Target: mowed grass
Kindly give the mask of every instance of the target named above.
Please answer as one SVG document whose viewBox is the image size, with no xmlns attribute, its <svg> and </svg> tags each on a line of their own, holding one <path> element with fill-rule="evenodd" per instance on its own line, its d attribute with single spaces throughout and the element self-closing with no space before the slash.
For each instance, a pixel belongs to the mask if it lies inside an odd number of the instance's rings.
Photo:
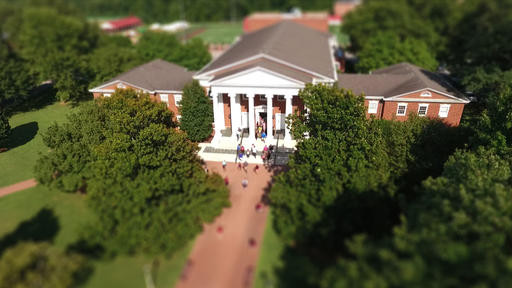
<svg viewBox="0 0 512 288">
<path fill-rule="evenodd" d="M 207 43 L 222 44 L 228 44 L 232 43 L 237 37 L 243 34 L 243 29 L 242 22 L 212 22 L 210 23 L 198 23 L 192 24 L 190 28 L 187 33 L 193 33 L 199 29 L 203 29 L 205 30 L 196 36 L 200 38 Z"/>
<path fill-rule="evenodd" d="M 87 207 L 85 201 L 85 196 L 76 194 L 67 194 L 50 190 L 40 185 L 35 187 L 0 198 L 0 248 L 25 240 L 42 241 L 51 241 L 57 249 L 66 250 L 69 245 L 77 241 L 84 226 L 94 220 L 94 216 Z M 118 256 L 112 259 L 91 260 L 93 267 L 93 273 L 82 287 L 90 288 L 101 287 L 115 287 L 136 288 L 145 287 L 143 267 L 153 262 L 154 258 L 142 256 Z M 170 260 L 160 256 L 155 282 L 156 287 L 173 287 L 179 277 L 182 268 L 186 261 L 193 244 L 193 240 L 189 245 L 176 253 Z"/>
<path fill-rule="evenodd" d="M 76 108 L 71 108 L 71 106 L 59 103 L 55 103 L 38 110 L 15 114 L 9 120 L 12 131 L 7 143 L 9 150 L 0 154 L 0 167 L 2 167 L 2 173 L 0 173 L 0 187 L 6 186 L 12 184 L 29 179 L 34 177 L 34 166 L 36 161 L 41 153 L 45 153 L 49 150 L 44 144 L 42 140 L 41 133 L 46 132 L 49 126 L 55 122 L 59 123 L 66 122 L 66 115 Z"/>
<path fill-rule="evenodd" d="M 279 238 L 274 228 L 272 213 L 269 213 L 266 224 L 262 246 L 256 271 L 254 287 L 256 288 L 277 287 L 278 281 L 276 274 L 276 271 L 283 267 L 282 255 L 286 246 L 284 244 Z"/>
</svg>

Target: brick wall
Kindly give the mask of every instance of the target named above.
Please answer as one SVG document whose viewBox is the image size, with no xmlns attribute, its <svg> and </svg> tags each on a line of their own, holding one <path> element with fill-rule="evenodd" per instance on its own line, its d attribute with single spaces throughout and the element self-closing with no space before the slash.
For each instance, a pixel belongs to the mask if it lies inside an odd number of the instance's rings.
<svg viewBox="0 0 512 288">
<path fill-rule="evenodd" d="M 407 120 L 410 113 L 418 114 L 419 104 L 429 104 L 426 117 L 433 118 L 439 118 L 438 116 L 441 103 L 431 103 L 409 102 L 404 101 L 402 102 L 388 102 L 390 101 L 384 103 L 384 106 L 382 114 L 382 119 L 403 121 Z M 456 104 L 450 103 L 450 107 L 447 118 L 441 118 L 446 124 L 453 126 L 458 126 L 460 122 L 464 108 L 464 104 Z M 396 115 L 397 109 L 399 103 L 407 103 L 407 108 L 405 116 L 400 116 Z"/>
</svg>

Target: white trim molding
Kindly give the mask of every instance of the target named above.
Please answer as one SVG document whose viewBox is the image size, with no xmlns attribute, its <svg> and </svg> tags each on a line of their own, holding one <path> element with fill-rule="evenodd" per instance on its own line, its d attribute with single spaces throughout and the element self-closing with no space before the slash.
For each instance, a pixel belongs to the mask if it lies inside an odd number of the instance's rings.
<svg viewBox="0 0 512 288">
<path fill-rule="evenodd" d="M 414 90 L 416 91 L 411 91 L 397 95 L 386 97 L 386 101 L 390 101 L 403 96 L 410 94 L 417 93 L 422 91 L 429 90 L 438 94 L 454 99 L 456 102 L 461 103 L 468 103 L 471 101 L 467 100 L 461 99 L 455 96 L 435 90 L 436 89 L 426 88 L 422 88 L 424 89 Z M 402 98 L 398 101 L 402 101 L 412 99 L 419 99 L 417 98 Z M 440 99 L 431 99 L 440 102 L 445 102 L 448 100 Z M 420 101 L 426 101 L 430 99 L 428 99 L 423 99 Z"/>
</svg>

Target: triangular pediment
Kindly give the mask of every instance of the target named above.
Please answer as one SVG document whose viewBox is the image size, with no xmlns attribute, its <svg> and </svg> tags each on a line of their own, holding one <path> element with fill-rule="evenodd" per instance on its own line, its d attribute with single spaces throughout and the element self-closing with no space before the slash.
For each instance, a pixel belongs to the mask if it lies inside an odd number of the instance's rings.
<svg viewBox="0 0 512 288">
<path fill-rule="evenodd" d="M 211 84 L 221 86 L 248 87 L 280 87 L 303 88 L 305 83 L 287 76 L 269 70 L 261 67 L 257 67 L 218 79 L 215 79 Z"/>
</svg>

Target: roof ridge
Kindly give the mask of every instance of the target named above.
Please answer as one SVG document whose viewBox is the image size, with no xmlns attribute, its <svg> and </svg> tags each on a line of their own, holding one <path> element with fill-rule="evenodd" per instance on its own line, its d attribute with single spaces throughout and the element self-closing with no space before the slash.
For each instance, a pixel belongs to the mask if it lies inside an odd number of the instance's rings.
<svg viewBox="0 0 512 288">
<path fill-rule="evenodd" d="M 285 29 L 281 28 L 283 27 L 285 22 L 289 21 L 285 20 L 271 26 L 273 29 L 271 30 L 278 30 L 274 32 L 271 32 L 271 37 L 268 38 L 268 39 L 263 46 L 260 52 L 264 54 L 267 54 L 272 47 L 276 44 L 277 39 L 282 38 L 280 37 Z"/>
</svg>

